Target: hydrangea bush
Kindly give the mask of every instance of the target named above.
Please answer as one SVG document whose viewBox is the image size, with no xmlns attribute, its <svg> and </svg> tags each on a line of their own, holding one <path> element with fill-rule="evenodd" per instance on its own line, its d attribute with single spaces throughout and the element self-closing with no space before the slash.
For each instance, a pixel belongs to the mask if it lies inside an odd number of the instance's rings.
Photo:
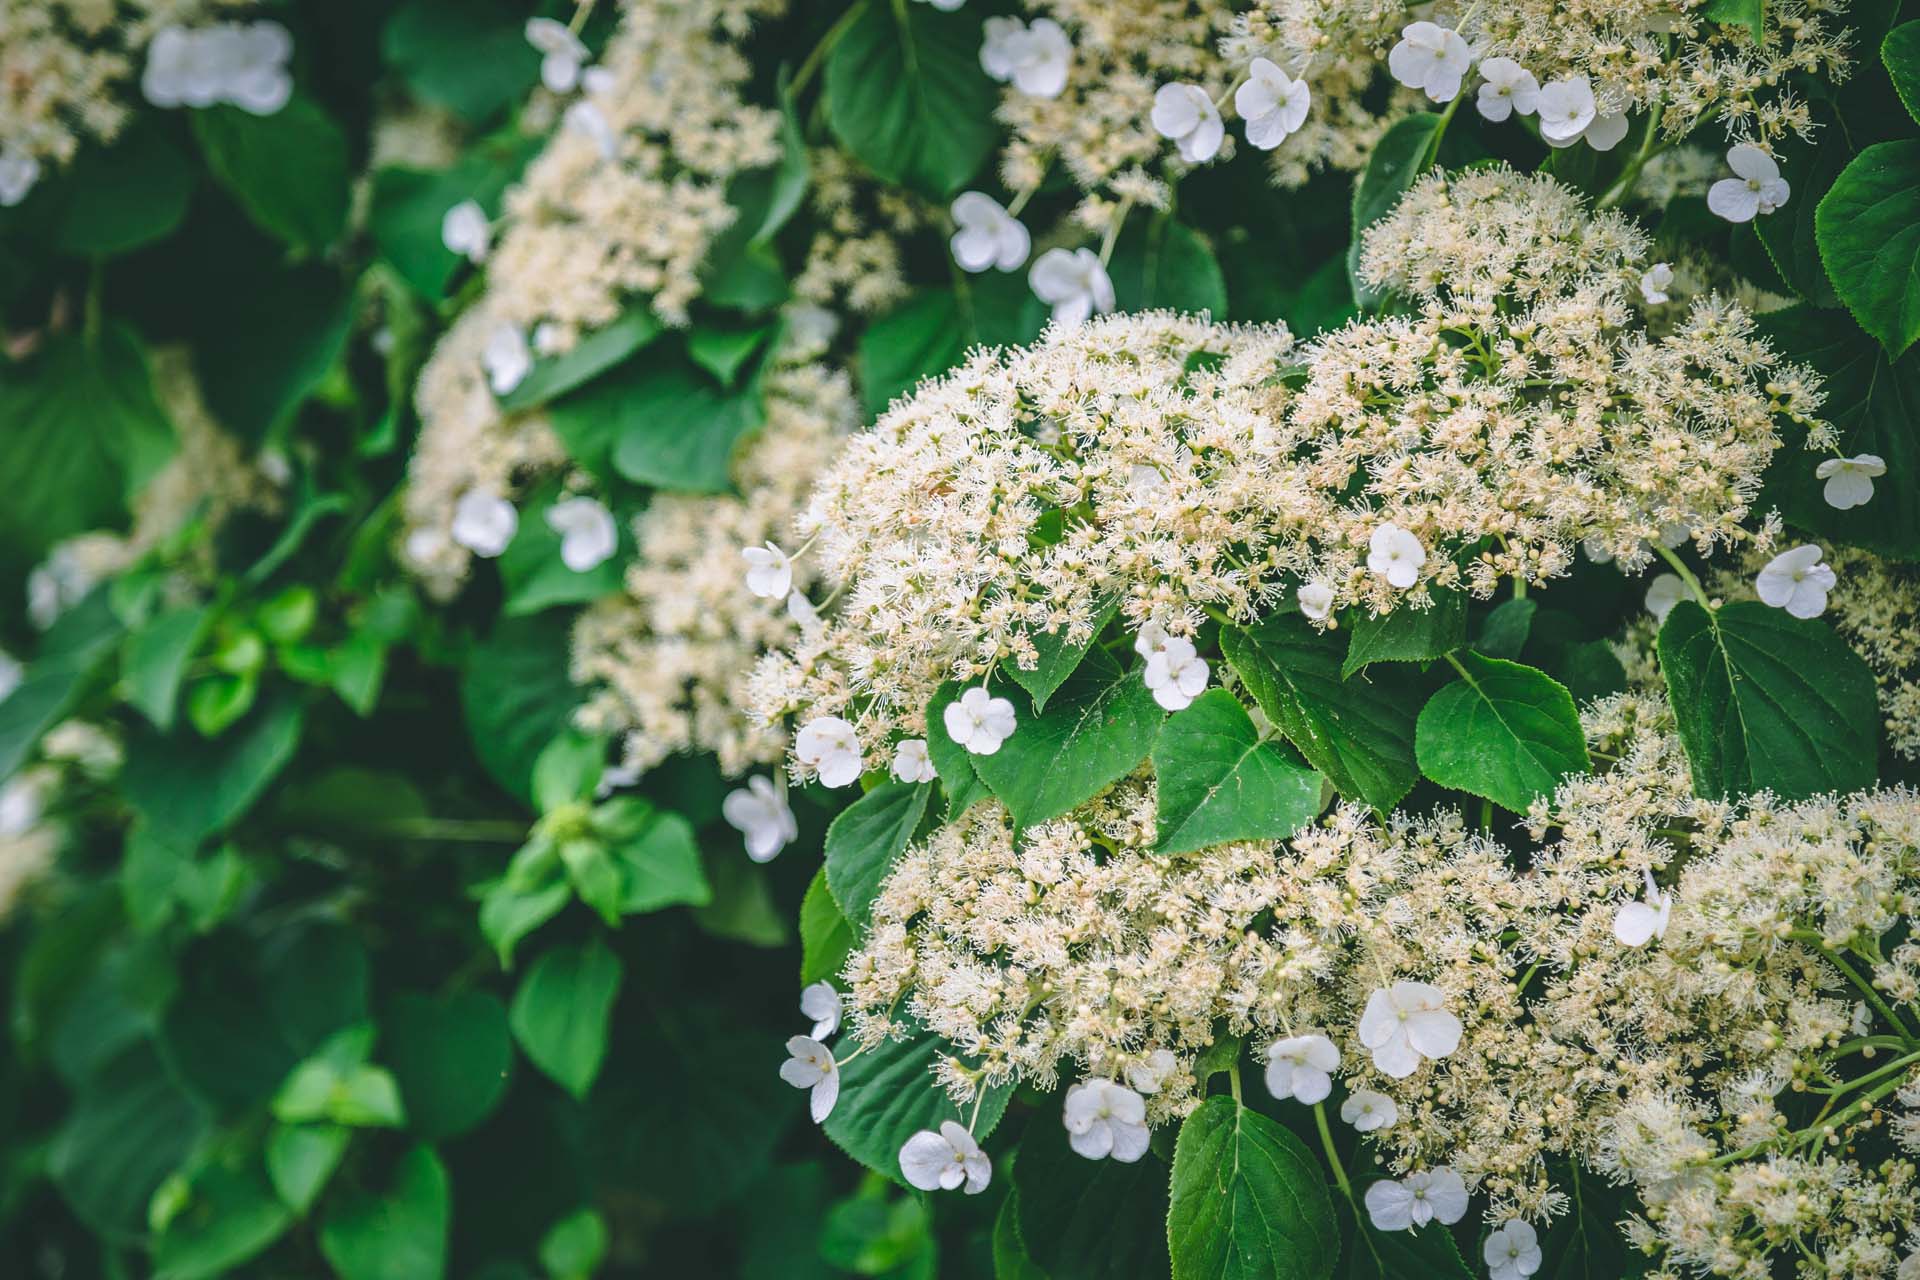
<svg viewBox="0 0 1920 1280">
<path fill-rule="evenodd" d="M 0 600 L 0 1000 L 0 1275 L 417 1279 L 654 1275 L 1138 1280 L 1920 1279 L 1920 354 L 1920 23 L 1867 0 L 1537 0 L 1411 7 L 1360 0 L 486 0 L 0 0 Z"/>
</svg>

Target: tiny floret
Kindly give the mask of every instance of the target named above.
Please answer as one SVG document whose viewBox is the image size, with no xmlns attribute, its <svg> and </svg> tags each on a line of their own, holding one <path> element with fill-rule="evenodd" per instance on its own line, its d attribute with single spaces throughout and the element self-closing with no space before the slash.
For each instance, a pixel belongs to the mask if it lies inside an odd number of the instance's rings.
<svg viewBox="0 0 1920 1280">
<path fill-rule="evenodd" d="M 482 352 L 482 364 L 486 371 L 490 386 L 496 396 L 504 396 L 516 389 L 531 371 L 533 355 L 524 332 L 516 326 L 503 323 L 492 332 Z"/>
</svg>

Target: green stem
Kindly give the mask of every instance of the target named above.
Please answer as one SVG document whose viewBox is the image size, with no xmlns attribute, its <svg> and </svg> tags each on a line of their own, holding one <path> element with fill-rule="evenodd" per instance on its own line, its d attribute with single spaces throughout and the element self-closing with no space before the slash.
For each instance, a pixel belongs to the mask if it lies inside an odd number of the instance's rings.
<svg viewBox="0 0 1920 1280">
<path fill-rule="evenodd" d="M 1316 1125 L 1337 1185 L 1350 1204 L 1354 1203 L 1353 1190 L 1337 1152 L 1326 1116 L 1324 1103 L 1315 1103 L 1314 1110 Z"/>
<path fill-rule="evenodd" d="M 1894 1012 L 1875 988 L 1839 954 L 1830 948 L 1818 934 L 1810 930 L 1797 929 L 1788 934 L 1792 939 L 1812 945 L 1859 990 L 1865 999 L 1906 1042 L 1915 1043 L 1915 1035 Z"/>
<path fill-rule="evenodd" d="M 824 58 L 866 10 L 869 0 L 857 0 L 824 34 L 802 63 L 790 84 L 788 92 L 795 101 L 819 68 Z"/>
<path fill-rule="evenodd" d="M 1596 205 L 1597 209 L 1611 209 L 1629 194 L 1649 160 L 1666 149 L 1665 144 L 1654 145 L 1658 136 L 1663 104 L 1656 103 L 1649 116 L 1642 143 L 1619 178 L 1602 196 Z"/>
<path fill-rule="evenodd" d="M 1437 163 L 1441 145 L 1448 128 L 1461 103 L 1467 95 L 1464 88 L 1447 105 L 1441 114 L 1439 123 L 1424 153 L 1418 172 L 1424 172 Z"/>
<path fill-rule="evenodd" d="M 1682 580 L 1701 607 L 1709 610 L 1713 607 L 1699 579 L 1694 573 L 1673 550 L 1655 541 L 1653 548 L 1669 565 Z"/>
<path fill-rule="evenodd" d="M 1240 1105 L 1242 1100 L 1242 1087 L 1240 1078 L 1238 1061 L 1229 1064 L 1228 1070 L 1230 1091 L 1236 1105 Z"/>
</svg>

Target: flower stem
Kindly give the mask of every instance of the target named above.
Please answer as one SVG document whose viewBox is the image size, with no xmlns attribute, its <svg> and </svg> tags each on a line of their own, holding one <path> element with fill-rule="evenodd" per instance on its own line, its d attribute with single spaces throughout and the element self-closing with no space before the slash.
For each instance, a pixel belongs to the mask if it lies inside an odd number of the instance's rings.
<svg viewBox="0 0 1920 1280">
<path fill-rule="evenodd" d="M 1318 1130 L 1337 1185 L 1351 1206 L 1354 1202 L 1352 1187 L 1337 1152 L 1326 1116 L 1324 1103 L 1316 1103 L 1313 1109 Z"/>
<path fill-rule="evenodd" d="M 1701 583 L 1695 574 L 1673 550 L 1655 542 L 1653 548 L 1669 565 L 1682 580 L 1701 607 L 1711 611 L 1713 607 Z"/>
<path fill-rule="evenodd" d="M 866 10 L 869 0 L 856 0 L 824 34 L 802 63 L 789 85 L 788 93 L 795 101 L 818 69 L 824 58 Z"/>
</svg>

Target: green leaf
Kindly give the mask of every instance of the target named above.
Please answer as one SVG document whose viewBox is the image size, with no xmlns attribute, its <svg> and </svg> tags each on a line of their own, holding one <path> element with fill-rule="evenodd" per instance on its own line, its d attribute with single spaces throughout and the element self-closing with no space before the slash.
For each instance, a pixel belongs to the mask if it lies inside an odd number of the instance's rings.
<svg viewBox="0 0 1920 1280">
<path fill-rule="evenodd" d="M 1158 853 L 1175 854 L 1236 841 L 1285 839 L 1320 812 L 1321 775 L 1297 765 L 1271 743 L 1265 742 L 1234 695 L 1222 688 L 1208 689 L 1186 709 L 1173 715 L 1162 728 L 1151 752 L 1158 781 Z"/>
<path fill-rule="evenodd" d="M 84 1084 L 71 1108 L 67 1110 L 46 1151 L 46 1172 L 78 1218 L 110 1239 L 128 1240 L 145 1230 L 149 1201 L 158 1187 L 202 1141 L 210 1129 L 209 1117 L 172 1078 L 149 1042 L 143 1039 L 114 1058 Z"/>
<path fill-rule="evenodd" d="M 122 647 L 121 664 L 127 700 L 164 733 L 172 727 L 178 690 L 187 666 L 213 613 L 209 606 L 185 606 L 162 613 L 128 636 Z"/>
<path fill-rule="evenodd" d="M 874 788 L 837 816 L 829 827 L 825 842 L 825 876 L 834 900 L 857 930 L 864 930 L 869 920 L 871 905 L 895 859 L 906 849 L 926 812 L 932 789 L 931 785 L 887 781 Z"/>
<path fill-rule="evenodd" d="M 221 425 L 251 445 L 263 442 L 277 423 L 314 393 L 335 366 L 345 348 L 352 318 L 352 295 L 333 268 L 311 265 L 276 271 L 253 278 L 253 287 L 224 304 L 195 348 L 194 363 L 208 406 Z"/>
<path fill-rule="evenodd" d="M 1086 640 L 1076 645 L 1067 644 L 1065 628 L 1050 632 L 1035 632 L 1031 637 L 1037 656 L 1037 665 L 1031 670 L 1023 669 L 1016 663 L 1009 663 L 1004 669 L 1008 675 L 1031 695 L 1035 712 L 1042 712 L 1052 694 L 1079 666 L 1118 608 L 1118 601 L 1110 602 L 1096 614 Z"/>
<path fill-rule="evenodd" d="M 731 388 L 736 384 L 742 369 L 752 358 L 764 350 L 775 329 L 770 323 L 737 329 L 708 326 L 692 329 L 687 335 L 687 349 L 690 359 L 724 387 Z"/>
<path fill-rule="evenodd" d="M 689 361 L 678 344 L 655 344 L 619 368 L 550 407 L 550 422 L 576 462 L 596 471 L 607 466 L 634 482 L 680 491 L 718 493 L 730 487 L 730 463 L 735 443 L 764 422 L 764 408 L 757 377 L 735 392 L 725 390 Z"/>
<path fill-rule="evenodd" d="M 1468 1267 L 1451 1235 L 1443 1225 L 1436 1223 L 1414 1230 L 1385 1232 L 1374 1229 L 1369 1222 L 1360 1222 L 1353 1232 L 1340 1280 L 1400 1280 L 1416 1276 L 1424 1280 L 1479 1280 L 1475 1272 Z M 1365 1182 L 1355 1186 L 1356 1193 L 1363 1190 Z"/>
<path fill-rule="evenodd" d="M 513 1058 L 507 1015 L 499 1000 L 487 992 L 469 989 L 440 999 L 404 990 L 391 997 L 381 1021 L 382 1056 L 398 1083 L 410 1131 L 430 1140 L 461 1134 L 479 1125 L 495 1110 L 506 1092 Z"/>
<path fill-rule="evenodd" d="M 390 167 L 373 172 L 366 226 L 380 255 L 427 301 L 440 300 L 465 260 L 446 248 L 442 238 L 442 223 L 449 209 L 471 199 L 491 216 L 497 216 L 505 187 L 515 180 L 534 149 L 524 139 L 480 139 L 455 166 L 441 171 Z M 511 408 L 529 402 L 527 388 L 553 361 L 541 360 L 512 395 L 501 400 Z"/>
<path fill-rule="evenodd" d="M 1848 136 L 1832 109 L 1823 103 L 1809 103 L 1809 110 L 1820 132 L 1822 145 L 1785 148 L 1779 158 L 1783 177 L 1790 185 L 1792 196 L 1787 205 L 1772 214 L 1754 219 L 1750 224 L 1779 275 L 1796 293 L 1814 307 L 1833 308 L 1842 304 L 1821 260 L 1816 228 L 1818 208 L 1853 153 L 1843 140 Z"/>
<path fill-rule="evenodd" d="M 1172 309 L 1187 312 L 1209 312 L 1216 320 L 1226 317 L 1228 300 L 1225 278 L 1211 248 L 1196 232 L 1164 215 L 1134 220 L 1117 241 L 1109 269 L 1119 310 Z"/>
<path fill-rule="evenodd" d="M 502 0 L 408 0 L 387 22 L 380 39 L 383 57 L 423 101 L 448 108 L 471 123 L 481 123 L 506 106 L 522 101 L 538 80 L 540 56 L 524 38 L 525 8 Z"/>
<path fill-rule="evenodd" d="M 108 148 L 86 146 L 75 159 L 60 193 L 65 203 L 58 218 L 54 244 L 61 252 L 90 257 L 118 254 L 165 237 L 178 227 L 187 210 L 197 177 L 187 157 L 157 121 L 140 117 Z"/>
<path fill-rule="evenodd" d="M 1750 32 L 1756 45 L 1763 42 L 1765 37 L 1764 18 L 1765 0 L 1708 0 L 1706 7 L 1706 16 L 1712 21 L 1725 25 L 1744 27 Z"/>
<path fill-rule="evenodd" d="M 974 756 L 951 739 L 944 727 L 944 711 L 965 689 L 959 682 L 947 681 L 939 688 L 929 702 L 925 716 L 929 757 L 947 799 L 946 820 L 952 821 L 963 815 L 973 802 L 990 794 L 973 765 Z"/>
<path fill-rule="evenodd" d="M 1348 652 L 1340 670 L 1343 678 L 1376 662 L 1423 662 L 1440 658 L 1466 644 L 1466 599 L 1463 593 L 1435 591 L 1432 606 L 1426 609 L 1402 607 L 1380 617 L 1360 612 L 1354 619 Z"/>
<path fill-rule="evenodd" d="M 350 195 L 350 173 L 347 140 L 339 125 L 313 100 L 297 95 L 278 111 L 264 117 L 227 104 L 192 112 L 193 128 L 212 171 L 258 225 L 299 251 L 314 252 L 332 243 L 345 228 Z"/>
<path fill-rule="evenodd" d="M 1482 622 L 1480 633 L 1474 644 L 1475 650 L 1484 656 L 1516 661 L 1526 645 L 1538 604 L 1531 599 L 1517 598 L 1503 602 L 1490 611 Z"/>
<path fill-rule="evenodd" d="M 570 726 L 558 734 L 541 749 L 534 762 L 532 784 L 536 808 L 544 815 L 591 799 L 602 775 L 607 747 L 605 739 L 588 735 Z"/>
<path fill-rule="evenodd" d="M 173 451 L 173 429 L 153 393 L 143 350 L 130 330 L 109 322 L 92 342 L 78 333 L 54 337 L 38 355 L 0 368 L 0 473 L 9 478 L 10 494 L 0 506 L 0 561 L 24 567 L 38 561 L 55 542 L 87 530 L 122 525 L 129 501 Z"/>
<path fill-rule="evenodd" d="M 480 931 L 493 947 L 503 968 L 510 968 L 517 943 L 556 915 L 572 900 L 573 890 L 565 880 L 557 880 L 535 888 L 521 889 L 502 882 L 494 886 L 482 900 L 479 915 Z"/>
<path fill-rule="evenodd" d="M 1167 1225 L 1174 1280 L 1323 1280 L 1331 1275 L 1340 1254 L 1340 1234 L 1321 1168 L 1303 1144 L 1285 1128 L 1229 1097 L 1214 1096 L 1184 1120 L 1177 1142 Z"/>
<path fill-rule="evenodd" d="M 351 1134 L 346 1128 L 332 1125 L 276 1125 L 267 1138 L 265 1152 L 268 1175 L 281 1202 L 295 1213 L 303 1216 L 309 1211 L 344 1156 Z"/>
<path fill-rule="evenodd" d="M 1920 336 L 1920 140 L 1905 140 L 1872 145 L 1849 162 L 1817 208 L 1815 237 L 1834 289 L 1864 329 L 1896 359 Z"/>
<path fill-rule="evenodd" d="M 1132 1164 L 1111 1160 L 1089 1161 L 1073 1152 L 1056 1112 L 1037 1116 L 1023 1136 L 1013 1169 L 1017 1229 L 1030 1257 L 1050 1280 L 1164 1280 L 1171 1274 L 1167 1247 L 1168 1171 L 1161 1159 L 1150 1153 Z"/>
<path fill-rule="evenodd" d="M 397 1160 L 385 1192 L 360 1191 L 332 1202 L 318 1230 L 320 1250 L 342 1280 L 438 1280 L 444 1274 L 452 1209 L 449 1174 L 431 1147 L 414 1146 Z"/>
<path fill-rule="evenodd" d="M 1711 612 L 1692 601 L 1682 601 L 1670 612 L 1658 638 L 1659 657 L 1697 793 L 1708 798 L 1739 797 L 1766 789 L 1789 801 L 1827 792 L 1853 792 L 1875 784 L 1880 716 L 1873 679 L 1864 661 L 1826 626 L 1753 601 L 1736 602 Z"/>
<path fill-rule="evenodd" d="M 461 678 L 461 700 L 474 749 L 484 767 L 501 786 L 530 805 L 532 766 L 546 743 L 568 726 L 580 695 L 567 675 L 572 618 L 552 611 L 529 618 L 500 620 L 489 637 L 469 653 Z"/>
<path fill-rule="evenodd" d="M 1092 652 L 1054 696 L 1043 714 L 1021 718 L 1015 732 L 994 754 L 972 756 L 973 768 L 1007 808 L 1017 828 L 1042 822 L 1073 809 L 1133 770 L 1149 754 L 1164 717 L 1139 671 L 1124 671 L 1103 651 Z"/>
<path fill-rule="evenodd" d="M 121 634 L 118 621 L 107 606 L 105 591 L 96 593 L 63 618 L 43 644 L 42 655 L 25 670 L 21 683 L 0 702 L 0 781 L 10 776 L 22 765 L 42 735 L 68 714 L 83 689 Z M 56 632 L 88 618 L 98 618 L 101 628 L 65 647 L 56 642 Z"/>
<path fill-rule="evenodd" d="M 1562 777 L 1590 769 L 1583 731 L 1571 696 L 1561 684 L 1537 669 L 1467 651 L 1456 657 L 1460 677 L 1437 692 L 1422 709 L 1416 725 L 1416 756 L 1424 774 L 1440 785 L 1482 796 L 1516 812 L 1525 812 L 1538 795 L 1551 796 Z"/>
<path fill-rule="evenodd" d="M 1030 1256 L 1020 1235 L 1018 1221 L 1018 1187 L 1010 1187 L 995 1218 L 992 1236 L 993 1280 L 1048 1280 L 1046 1274 Z"/>
<path fill-rule="evenodd" d="M 944 201 L 973 178 L 999 139 L 999 126 L 993 117 L 999 94 L 978 64 L 979 18 L 962 12 L 942 13 L 927 5 L 890 5 L 875 3 L 867 5 L 828 54 L 824 73 L 828 123 L 836 137 L 878 177 Z"/>
<path fill-rule="evenodd" d="M 842 1088 L 838 1102 L 822 1127 L 827 1137 L 862 1165 L 904 1185 L 898 1162 L 900 1148 L 917 1130 L 938 1128 L 944 1120 L 966 1124 L 974 1109 L 971 1101 L 963 1115 L 932 1075 L 937 1061 L 949 1055 L 943 1041 L 921 1029 L 909 1016 L 894 1019 L 911 1030 L 912 1039 L 884 1041 L 841 1068 Z M 1010 1085 L 988 1090 L 980 1102 L 974 1136 L 983 1143 L 1004 1113 L 1014 1091 Z"/>
<path fill-rule="evenodd" d="M 542 1239 L 539 1248 L 539 1257 L 542 1265 L 554 1280 L 583 1280 L 600 1267 L 608 1246 L 608 1231 L 604 1220 L 592 1209 L 586 1208 L 573 1213 L 553 1226 Z"/>
<path fill-rule="evenodd" d="M 292 1226 L 292 1215 L 254 1170 L 240 1172 L 213 1165 L 193 1180 L 190 1200 L 184 1211 L 171 1220 L 155 1242 L 153 1280 L 205 1280 L 229 1274 L 265 1250 Z"/>
<path fill-rule="evenodd" d="M 1888 32 L 1881 46 L 1881 57 L 1901 100 L 1916 121 L 1920 123 L 1920 21 L 1909 21 L 1894 28 Z"/>
<path fill-rule="evenodd" d="M 523 381 L 498 401 L 503 409 L 516 411 L 544 404 L 588 383 L 648 345 L 663 332 L 663 327 L 648 306 L 633 306 L 610 324 L 581 337 L 573 347 L 560 355 L 538 359 Z"/>
<path fill-rule="evenodd" d="M 597 937 L 580 946 L 553 948 L 542 955 L 522 980 L 512 1003 L 510 1022 L 516 1040 L 536 1066 L 578 1098 L 584 1097 L 598 1073 L 607 1048 L 608 1024 L 622 977 L 622 963 Z"/>
<path fill-rule="evenodd" d="M 622 880 L 619 913 L 626 915 L 648 913 L 676 905 L 705 906 L 713 900 L 713 890 L 706 876 L 692 825 L 680 814 L 656 809 L 641 798 L 628 796 L 611 799 L 596 809 L 593 820 L 596 831 L 607 843 Z"/>
<path fill-rule="evenodd" d="M 926 289 L 871 322 L 857 342 L 857 363 L 863 402 L 869 414 L 877 417 L 897 398 L 913 390 L 925 378 L 938 375 L 960 363 L 971 342 L 971 333 L 952 289 Z"/>
<path fill-rule="evenodd" d="M 292 760 L 304 729 L 305 711 L 295 698 L 283 691 L 266 697 L 226 735 L 210 741 L 183 730 L 164 737 L 147 729 L 130 732 L 122 784 L 128 801 L 152 826 L 156 835 L 190 848 L 242 818 L 269 785 Z"/>
<path fill-rule="evenodd" d="M 572 569 L 561 559 L 562 535 L 549 524 L 546 515 L 564 495 L 557 484 L 549 484 L 522 506 L 515 536 L 498 561 L 507 596 L 502 611 L 507 616 L 528 616 L 554 606 L 587 603 L 620 591 L 623 579 L 626 558 L 618 552 L 583 572 Z"/>
<path fill-rule="evenodd" d="M 801 985 L 806 986 L 838 975 L 856 941 L 852 927 L 835 902 L 827 885 L 825 867 L 817 869 L 800 905 L 799 930 L 802 946 Z"/>
<path fill-rule="evenodd" d="M 1359 277 L 1360 251 L 1365 230 L 1388 212 L 1420 174 L 1442 124 L 1441 114 L 1422 111 L 1398 120 L 1375 144 L 1353 194 L 1352 236 L 1347 255 L 1347 273 L 1355 301 L 1365 309 L 1377 305 L 1380 295 L 1364 286 Z"/>
</svg>

